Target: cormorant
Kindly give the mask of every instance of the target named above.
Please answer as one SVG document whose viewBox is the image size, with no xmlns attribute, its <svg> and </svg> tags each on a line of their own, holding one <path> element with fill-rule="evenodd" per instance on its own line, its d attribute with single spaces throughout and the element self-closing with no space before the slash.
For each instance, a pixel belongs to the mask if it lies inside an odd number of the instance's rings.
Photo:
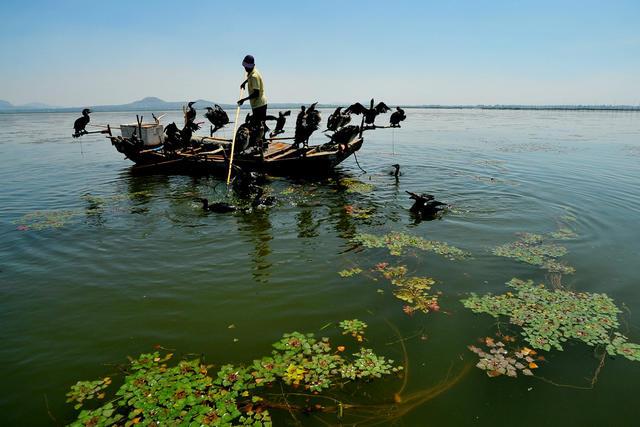
<svg viewBox="0 0 640 427">
<path fill-rule="evenodd" d="M 195 108 L 193 108 L 193 105 L 197 102 L 189 102 L 185 114 L 185 120 L 188 122 L 193 122 L 195 119 L 197 114 Z"/>
<path fill-rule="evenodd" d="M 227 114 L 218 104 L 214 104 L 214 108 L 210 107 L 206 107 L 207 112 L 205 113 L 205 117 L 210 121 L 213 126 L 211 131 L 211 135 L 229 123 L 229 118 Z"/>
<path fill-rule="evenodd" d="M 423 219 L 434 219 L 441 211 L 445 210 L 446 204 L 435 200 L 433 195 L 429 194 L 418 194 L 406 191 L 415 202 L 410 209 L 411 212 L 418 215 Z"/>
<path fill-rule="evenodd" d="M 277 199 L 273 196 L 264 196 L 263 198 L 264 190 L 262 187 L 255 186 L 256 194 L 251 204 L 253 208 L 265 207 L 269 207 L 275 205 Z"/>
<path fill-rule="evenodd" d="M 404 111 L 401 107 L 396 107 L 396 111 L 391 114 L 390 119 L 390 126 L 393 127 L 401 127 L 400 122 L 405 120 L 406 116 Z"/>
<path fill-rule="evenodd" d="M 337 107 L 335 111 L 328 117 L 327 122 L 327 129 L 323 132 L 332 131 L 336 131 L 340 128 L 348 124 L 351 120 L 350 114 L 341 111 L 343 107 Z"/>
<path fill-rule="evenodd" d="M 325 149 L 335 148 L 335 145 L 342 149 L 346 148 L 347 144 L 351 142 L 360 132 L 360 127 L 353 125 L 349 125 L 339 129 L 331 135 L 325 135 L 330 138 L 330 142 L 322 146 Z"/>
<path fill-rule="evenodd" d="M 238 207 L 222 202 L 216 202 L 210 205 L 208 199 L 204 198 L 197 198 L 196 201 L 200 201 L 203 205 L 203 210 L 208 212 L 223 213 L 227 213 L 236 211 Z"/>
<path fill-rule="evenodd" d="M 85 129 L 90 120 L 89 114 L 91 113 L 91 109 L 82 109 L 82 116 L 74 122 L 74 132 L 75 132 L 73 136 L 77 138 L 87 133 L 86 129 Z"/>
<path fill-rule="evenodd" d="M 319 111 L 315 109 L 317 102 L 306 108 L 301 105 L 301 110 L 297 117 L 294 139 L 294 143 L 297 147 L 302 143 L 305 147 L 308 146 L 308 141 L 311 135 L 318 129 L 321 118 Z"/>
<path fill-rule="evenodd" d="M 284 133 L 284 126 L 286 122 L 286 117 L 290 115 L 292 111 L 288 110 L 284 112 L 280 111 L 278 117 L 272 116 L 267 116 L 266 120 L 276 120 L 276 125 L 274 131 L 269 134 L 270 138 L 272 138 L 279 134 Z"/>
<path fill-rule="evenodd" d="M 393 164 L 392 166 L 394 169 L 394 171 L 392 171 L 388 174 L 397 178 L 403 174 L 400 171 L 400 165 L 398 164 Z"/>
<path fill-rule="evenodd" d="M 382 114 L 390 111 L 389 107 L 383 102 L 378 103 L 374 108 L 374 99 L 372 98 L 370 102 L 370 108 L 365 108 L 362 104 L 356 103 L 348 107 L 345 111 L 345 113 L 350 114 L 364 114 L 365 124 L 370 125 L 374 125 L 375 119 L 378 114 Z"/>
</svg>

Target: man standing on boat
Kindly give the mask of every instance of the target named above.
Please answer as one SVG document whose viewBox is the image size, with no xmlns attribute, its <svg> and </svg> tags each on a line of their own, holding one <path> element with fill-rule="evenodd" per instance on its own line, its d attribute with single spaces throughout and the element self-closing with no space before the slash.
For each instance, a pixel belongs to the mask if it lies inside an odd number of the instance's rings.
<svg viewBox="0 0 640 427">
<path fill-rule="evenodd" d="M 255 66 L 255 61 L 253 55 L 246 55 L 242 63 L 247 73 L 247 79 L 240 85 L 243 90 L 248 83 L 248 94 L 250 95 L 237 101 L 238 105 L 242 105 L 247 100 L 249 100 L 252 108 L 252 122 L 257 125 L 262 123 L 266 120 L 267 112 L 267 99 L 265 95 L 263 79 L 261 75 Z"/>
</svg>

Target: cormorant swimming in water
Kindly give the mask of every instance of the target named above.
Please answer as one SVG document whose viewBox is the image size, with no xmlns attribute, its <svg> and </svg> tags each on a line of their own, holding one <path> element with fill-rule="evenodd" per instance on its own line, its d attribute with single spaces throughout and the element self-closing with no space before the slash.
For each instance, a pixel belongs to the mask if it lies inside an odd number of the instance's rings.
<svg viewBox="0 0 640 427">
<path fill-rule="evenodd" d="M 398 164 L 393 164 L 392 166 L 395 170 L 390 172 L 389 175 L 391 175 L 397 178 L 403 174 L 400 171 L 400 165 Z"/>
<path fill-rule="evenodd" d="M 390 111 L 389 107 L 383 102 L 378 103 L 374 108 L 374 99 L 372 98 L 370 102 L 370 107 L 368 108 L 364 107 L 361 103 L 356 103 L 348 107 L 345 111 L 345 113 L 350 114 L 364 115 L 365 124 L 370 125 L 374 125 L 375 119 L 378 114 L 382 114 Z"/>
<path fill-rule="evenodd" d="M 91 109 L 82 109 L 82 117 L 78 118 L 74 123 L 74 133 L 73 137 L 79 137 L 87 133 L 86 129 L 85 129 L 90 120 L 89 114 L 91 113 Z"/>
<path fill-rule="evenodd" d="M 400 122 L 405 120 L 406 116 L 404 111 L 401 107 L 396 107 L 396 111 L 391 114 L 390 119 L 390 126 L 393 127 L 401 127 Z"/>
<path fill-rule="evenodd" d="M 276 202 L 276 198 L 272 196 L 267 196 L 263 197 L 264 191 L 262 187 L 255 187 L 256 194 L 252 202 L 252 208 L 264 207 L 268 207 L 273 206 Z"/>
<path fill-rule="evenodd" d="M 208 199 L 204 198 L 197 198 L 196 201 L 200 201 L 203 205 L 203 210 L 209 212 L 222 213 L 226 213 L 233 212 L 237 210 L 236 206 L 227 203 L 221 202 L 217 202 L 210 205 Z"/>
<path fill-rule="evenodd" d="M 409 210 L 413 213 L 419 215 L 421 219 L 434 219 L 441 211 L 445 210 L 446 204 L 435 200 L 433 195 L 429 194 L 418 194 L 406 191 L 415 202 Z"/>
</svg>

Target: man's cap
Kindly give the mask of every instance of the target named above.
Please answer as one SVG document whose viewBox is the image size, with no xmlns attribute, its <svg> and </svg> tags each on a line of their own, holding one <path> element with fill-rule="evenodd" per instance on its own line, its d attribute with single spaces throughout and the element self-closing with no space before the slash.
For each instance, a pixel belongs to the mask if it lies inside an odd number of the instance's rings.
<svg viewBox="0 0 640 427">
<path fill-rule="evenodd" d="M 243 66 L 249 68 L 253 68 L 255 65 L 255 61 L 253 56 L 251 55 L 246 55 L 242 63 Z"/>
</svg>

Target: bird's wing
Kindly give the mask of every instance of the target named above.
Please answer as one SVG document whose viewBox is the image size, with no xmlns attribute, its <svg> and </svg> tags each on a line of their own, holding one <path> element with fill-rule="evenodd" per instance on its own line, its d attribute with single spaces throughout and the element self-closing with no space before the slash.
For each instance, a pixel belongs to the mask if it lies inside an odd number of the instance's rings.
<svg viewBox="0 0 640 427">
<path fill-rule="evenodd" d="M 274 120 L 278 120 L 278 118 L 272 115 L 268 115 L 265 117 L 265 121 Z"/>
<path fill-rule="evenodd" d="M 344 112 L 347 114 L 358 114 L 356 115 L 367 113 L 368 109 L 358 102 L 348 107 Z"/>
<path fill-rule="evenodd" d="M 291 112 L 292 111 L 288 110 L 282 114 L 284 115 L 282 116 L 290 116 Z"/>
<path fill-rule="evenodd" d="M 389 111 L 390 111 L 390 109 L 384 102 L 380 102 L 375 106 L 375 110 L 379 113 L 385 113 Z"/>
</svg>

